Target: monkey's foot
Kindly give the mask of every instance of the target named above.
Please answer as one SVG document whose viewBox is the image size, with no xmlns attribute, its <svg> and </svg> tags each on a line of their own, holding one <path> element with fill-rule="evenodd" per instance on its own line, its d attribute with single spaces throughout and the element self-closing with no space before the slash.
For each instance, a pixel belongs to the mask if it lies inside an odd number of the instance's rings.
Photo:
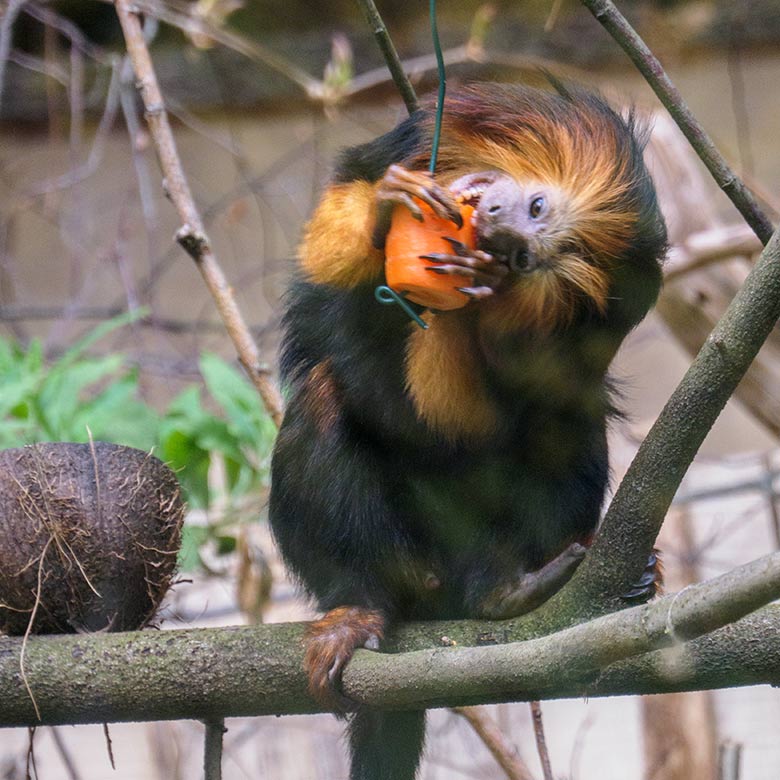
<svg viewBox="0 0 780 780">
<path fill-rule="evenodd" d="M 454 274 L 468 277 L 472 282 L 471 286 L 458 288 L 458 290 L 475 300 L 483 299 L 492 295 L 503 283 L 509 272 L 509 267 L 489 253 L 476 249 L 471 249 L 457 239 L 444 237 L 454 250 L 452 254 L 437 253 L 421 255 L 421 259 L 430 260 L 437 265 L 427 266 L 426 270 L 439 274 Z"/>
<path fill-rule="evenodd" d="M 377 649 L 384 634 L 386 619 L 382 612 L 359 607 L 344 606 L 331 610 L 320 619 L 311 623 L 304 637 L 305 645 L 304 668 L 309 678 L 309 692 L 320 704 L 337 713 L 344 713 L 355 708 L 355 703 L 340 691 L 341 673 L 357 648 Z"/>
<path fill-rule="evenodd" d="M 663 588 L 663 568 L 659 550 L 653 550 L 648 559 L 647 566 L 637 582 L 628 592 L 622 595 L 622 599 L 630 602 L 641 603 L 647 601 L 654 596 L 661 592 Z"/>
<path fill-rule="evenodd" d="M 480 616 L 490 619 L 504 619 L 517 616 L 531 611 L 548 599 L 568 581 L 585 556 L 587 549 L 583 544 L 573 543 L 559 555 L 540 569 L 499 586 L 492 591 L 480 606 Z"/>
<path fill-rule="evenodd" d="M 389 167 L 378 185 L 376 192 L 377 215 L 373 238 L 373 245 L 379 249 L 383 248 L 390 225 L 392 212 L 396 205 L 404 205 L 418 221 L 423 221 L 423 213 L 415 198 L 429 206 L 437 216 L 453 222 L 459 229 L 462 225 L 462 219 L 459 207 L 453 195 L 450 191 L 436 183 L 430 174 L 426 172 L 408 170 L 402 166 L 395 164 Z"/>
</svg>

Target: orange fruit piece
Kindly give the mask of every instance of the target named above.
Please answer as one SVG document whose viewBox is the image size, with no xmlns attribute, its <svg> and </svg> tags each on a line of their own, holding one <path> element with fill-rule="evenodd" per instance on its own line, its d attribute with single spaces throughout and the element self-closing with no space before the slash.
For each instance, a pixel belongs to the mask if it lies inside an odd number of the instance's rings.
<svg viewBox="0 0 780 780">
<path fill-rule="evenodd" d="M 472 280 L 465 275 L 439 274 L 426 269 L 436 265 L 432 260 L 421 259 L 421 255 L 436 253 L 454 254 L 451 244 L 444 237 L 454 238 L 473 249 L 476 244 L 476 235 L 470 220 L 475 208 L 466 204 L 459 206 L 464 225 L 459 230 L 453 222 L 436 215 L 428 205 L 418 201 L 425 219 L 419 223 L 405 206 L 398 206 L 394 209 L 385 247 L 385 273 L 387 286 L 415 303 L 437 310 L 450 310 L 462 307 L 469 301 L 468 296 L 458 291 L 458 287 L 472 287 Z"/>
</svg>

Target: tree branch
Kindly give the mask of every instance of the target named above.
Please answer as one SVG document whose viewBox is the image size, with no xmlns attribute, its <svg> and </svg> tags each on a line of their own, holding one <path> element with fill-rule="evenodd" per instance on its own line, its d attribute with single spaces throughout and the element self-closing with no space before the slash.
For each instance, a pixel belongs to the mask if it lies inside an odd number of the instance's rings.
<svg viewBox="0 0 780 780">
<path fill-rule="evenodd" d="M 534 780 L 533 775 L 525 764 L 519 757 L 513 746 L 509 743 L 499 727 L 483 710 L 477 707 L 455 707 L 452 711 L 466 720 L 488 749 L 509 780 Z"/>
<path fill-rule="evenodd" d="M 384 57 L 394 82 L 404 102 L 409 114 L 411 114 L 419 108 L 417 96 L 409 80 L 385 25 L 373 0 L 359 0 L 369 25 L 375 37 Z"/>
<path fill-rule="evenodd" d="M 467 622 L 410 624 L 399 629 L 398 644 L 421 648 L 404 655 L 359 651 L 345 673 L 345 690 L 356 700 L 387 708 L 454 706 L 503 701 L 651 692 L 759 683 L 780 684 L 780 647 L 775 640 L 780 627 L 780 607 L 774 606 L 695 642 L 614 666 L 617 660 L 671 644 L 710 631 L 780 594 L 780 557 L 778 553 L 649 605 L 606 616 L 541 639 L 513 644 L 466 647 L 467 642 L 494 641 L 503 624 Z M 212 721 L 224 717 L 315 712 L 318 706 L 308 697 L 302 663 L 304 623 L 245 627 L 108 634 L 29 637 L 25 650 L 25 672 L 45 724 L 191 718 Z M 38 723 L 18 668 L 22 639 L 0 637 L 0 727 Z"/>
<path fill-rule="evenodd" d="M 776 231 L 750 273 L 667 403 L 639 449 L 614 497 L 592 548 L 570 582 L 529 619 L 536 624 L 558 626 L 582 617 L 623 607 L 618 597 L 643 568 L 677 488 L 703 440 L 750 365 L 780 316 L 780 231 Z"/>
<path fill-rule="evenodd" d="M 616 7 L 611 0 L 580 0 L 623 49 L 641 73 L 680 128 L 708 169 L 719 186 L 731 200 L 764 245 L 773 233 L 772 223 L 762 211 L 754 197 L 722 156 L 703 127 L 690 110 L 679 91 L 669 78 L 660 62 Z"/>
<path fill-rule="evenodd" d="M 116 0 L 115 5 L 144 104 L 148 126 L 156 147 L 165 180 L 164 185 L 183 223 L 176 236 L 177 240 L 195 261 L 214 300 L 244 368 L 260 395 L 270 415 L 278 427 L 281 423 L 283 403 L 278 390 L 270 379 L 268 369 L 262 365 L 257 348 L 234 298 L 233 293 L 213 252 L 199 213 L 193 199 L 180 162 L 159 86 L 138 17 L 129 0 Z"/>
</svg>

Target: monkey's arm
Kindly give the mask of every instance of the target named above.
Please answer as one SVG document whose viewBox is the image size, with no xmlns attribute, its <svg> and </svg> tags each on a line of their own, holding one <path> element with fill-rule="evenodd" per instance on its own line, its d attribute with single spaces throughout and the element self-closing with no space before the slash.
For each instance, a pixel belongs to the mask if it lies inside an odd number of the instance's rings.
<svg viewBox="0 0 780 780">
<path fill-rule="evenodd" d="M 381 179 L 376 183 L 360 180 L 330 185 L 308 225 L 300 251 L 302 268 L 311 282 L 350 288 L 376 279 L 381 275 L 384 258 L 383 250 L 393 210 L 398 205 L 408 208 L 416 218 L 423 219 L 419 202 L 426 204 L 439 216 L 461 226 L 462 219 L 458 205 L 450 192 L 436 183 L 428 173 L 408 170 L 401 165 L 390 165 Z M 459 273 L 472 279 L 472 285 L 463 291 L 473 298 L 487 297 L 500 284 L 507 270 L 503 264 L 495 263 L 490 255 L 470 249 L 453 240 L 453 253 L 422 256 L 432 263 L 431 270 L 437 273 Z"/>
<path fill-rule="evenodd" d="M 342 287 L 353 287 L 373 280 L 381 275 L 384 261 L 384 253 L 373 246 L 372 239 L 374 231 L 376 212 L 376 184 L 360 180 L 347 183 L 331 185 L 326 191 L 307 227 L 300 251 L 301 268 L 311 282 Z"/>
</svg>

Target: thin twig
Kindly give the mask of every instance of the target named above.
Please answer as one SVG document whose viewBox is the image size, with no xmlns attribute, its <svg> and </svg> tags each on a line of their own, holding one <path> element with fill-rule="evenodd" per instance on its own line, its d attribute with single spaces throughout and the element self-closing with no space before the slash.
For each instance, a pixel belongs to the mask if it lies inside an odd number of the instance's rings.
<svg viewBox="0 0 780 780">
<path fill-rule="evenodd" d="M 43 569 L 49 546 L 53 540 L 53 536 L 49 536 L 40 555 L 37 577 L 37 585 L 34 605 L 23 637 L 22 646 L 20 651 L 19 664 L 20 675 L 34 708 L 38 720 L 41 720 L 41 714 L 36 700 L 29 683 L 24 664 L 26 647 L 31 633 L 41 600 L 43 579 Z"/>
<path fill-rule="evenodd" d="M 24 193 L 29 197 L 36 197 L 56 191 L 67 189 L 95 174 L 99 169 L 104 156 L 109 136 L 118 112 L 120 87 L 119 72 L 119 60 L 112 62 L 112 69 L 111 78 L 106 96 L 104 109 L 93 139 L 89 154 L 84 162 L 66 173 L 51 179 L 47 179 L 32 186 Z"/>
<path fill-rule="evenodd" d="M 244 37 L 229 29 L 212 24 L 206 19 L 191 12 L 192 5 L 174 0 L 167 0 L 163 3 L 156 0 L 136 0 L 132 4 L 133 9 L 138 13 L 151 16 L 180 30 L 190 36 L 204 36 L 231 49 L 253 61 L 266 66 L 278 72 L 300 87 L 310 99 L 321 100 L 324 93 L 324 86 L 321 81 L 313 77 L 284 57 L 259 43 Z M 102 0 L 106 2 L 116 4 L 113 0 Z"/>
<path fill-rule="evenodd" d="M 38 775 L 34 749 L 34 742 L 37 729 L 36 726 L 28 727 L 28 747 L 26 765 L 26 776 L 27 780 L 34 776 L 36 780 L 38 780 Z"/>
<path fill-rule="evenodd" d="M 204 780 L 221 780 L 222 776 L 223 735 L 227 732 L 224 725 L 224 719 L 211 720 L 204 723 L 206 730 L 204 744 Z"/>
<path fill-rule="evenodd" d="M 484 709 L 477 707 L 454 707 L 451 711 L 466 719 L 510 780 L 533 780 L 533 775 L 518 755 L 514 747 L 507 741 L 505 736 L 497 725 L 487 714 Z"/>
<path fill-rule="evenodd" d="M 257 348 L 235 300 L 233 293 L 213 252 L 201 218 L 193 199 L 182 168 L 160 90 L 135 6 L 126 0 L 116 0 L 115 6 L 118 14 L 145 108 L 147 123 L 156 147 L 165 179 L 165 187 L 183 223 L 177 234 L 177 239 L 196 263 L 213 297 L 228 332 L 237 350 L 240 362 L 258 391 L 271 417 L 278 426 L 281 422 L 283 405 L 280 393 L 269 377 L 268 369 L 262 366 Z"/>
<path fill-rule="evenodd" d="M 74 762 L 72 755 L 63 738 L 58 727 L 52 727 L 51 732 L 54 743 L 67 772 L 68 777 L 72 780 L 81 780 L 81 776 Z"/>
<path fill-rule="evenodd" d="M 112 769 L 116 770 L 116 766 L 115 759 L 113 749 L 113 743 L 110 735 L 109 726 L 107 722 L 102 724 L 106 747 L 107 752 L 108 756 Z"/>
<path fill-rule="evenodd" d="M 8 59 L 23 68 L 42 74 L 52 79 L 67 89 L 70 84 L 70 77 L 67 71 L 61 65 L 54 63 L 48 63 L 44 60 L 24 52 L 18 49 L 13 49 L 9 54 Z"/>
<path fill-rule="evenodd" d="M 419 108 L 417 96 L 409 80 L 385 25 L 373 0 L 358 0 L 385 59 L 389 70 L 410 115 Z"/>
<path fill-rule="evenodd" d="M 667 282 L 710 265 L 738 257 L 749 257 L 761 252 L 761 244 L 753 232 L 745 225 L 741 223 L 739 225 L 715 228 L 691 235 L 682 244 L 671 247 L 664 270 L 664 280 Z"/>
<path fill-rule="evenodd" d="M 660 62 L 616 7 L 611 0 L 580 0 L 629 56 L 673 118 L 706 166 L 719 186 L 734 204 L 762 242 L 766 245 L 773 232 L 772 223 L 759 206 L 754 197 L 719 152 L 701 124 L 692 113 L 679 92 L 664 70 Z"/>
<path fill-rule="evenodd" d="M 6 64 L 9 60 L 13 35 L 12 30 L 15 20 L 27 0 L 8 0 L 7 6 L 0 22 L 0 109 L 2 106 L 2 99 L 5 81 L 5 72 Z"/>
<path fill-rule="evenodd" d="M 56 30 L 66 37 L 71 44 L 90 58 L 102 65 L 111 66 L 113 55 L 91 41 L 73 21 L 51 9 L 34 3 L 28 3 L 24 9 L 25 14 Z"/>
<path fill-rule="evenodd" d="M 729 38 L 726 54 L 726 65 L 731 88 L 731 105 L 736 127 L 736 137 L 740 163 L 740 172 L 742 177 L 754 175 L 754 161 L 751 141 L 750 124 L 743 65 L 742 48 L 738 40 L 739 36 L 744 35 L 744 24 L 741 16 L 742 4 L 734 3 L 731 7 L 731 16 L 729 28 Z"/>
<path fill-rule="evenodd" d="M 543 773 L 544 780 L 553 780 L 550 758 L 545 735 L 544 728 L 541 705 L 539 701 L 532 701 L 530 704 L 535 740 L 540 761 Z"/>
<path fill-rule="evenodd" d="M 741 744 L 730 740 L 725 740 L 719 747 L 719 755 L 718 780 L 740 780 L 741 774 L 740 770 L 742 746 Z"/>
</svg>

